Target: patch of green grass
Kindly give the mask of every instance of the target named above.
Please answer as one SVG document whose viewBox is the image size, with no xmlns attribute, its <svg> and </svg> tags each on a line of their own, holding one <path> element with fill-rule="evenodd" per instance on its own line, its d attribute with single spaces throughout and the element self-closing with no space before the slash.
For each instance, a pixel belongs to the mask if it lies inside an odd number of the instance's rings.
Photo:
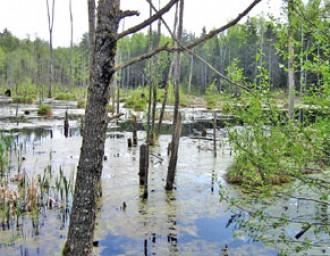
<svg viewBox="0 0 330 256">
<path fill-rule="evenodd" d="M 207 88 L 206 90 L 205 97 L 206 102 L 207 106 L 207 108 L 211 109 L 216 107 L 217 105 L 218 99 L 219 101 L 218 92 L 215 83 L 211 83 Z"/>
<path fill-rule="evenodd" d="M 129 91 L 129 94 L 125 102 L 124 107 L 133 109 L 136 111 L 143 111 L 145 108 L 147 104 L 148 100 L 147 93 L 147 89 L 145 88 L 140 87 L 136 89 Z"/>
<path fill-rule="evenodd" d="M 61 92 L 59 93 L 55 96 L 56 101 L 57 100 L 76 100 L 76 96 L 71 92 Z"/>
<path fill-rule="evenodd" d="M 44 116 L 52 116 L 52 107 L 50 105 L 46 104 L 41 104 L 38 109 L 37 113 L 39 114 L 37 115 Z"/>
</svg>

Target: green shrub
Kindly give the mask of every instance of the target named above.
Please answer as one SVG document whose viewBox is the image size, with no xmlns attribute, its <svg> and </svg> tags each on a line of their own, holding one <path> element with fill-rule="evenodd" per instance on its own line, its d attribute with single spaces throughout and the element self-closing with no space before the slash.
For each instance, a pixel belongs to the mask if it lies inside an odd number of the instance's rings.
<svg viewBox="0 0 330 256">
<path fill-rule="evenodd" d="M 144 88 L 139 87 L 139 88 L 136 89 L 129 92 L 129 94 L 125 102 L 124 107 L 128 108 L 132 108 L 136 111 L 143 111 L 145 108 L 147 104 L 148 100 L 147 93 L 146 93 Z"/>
<path fill-rule="evenodd" d="M 217 104 L 218 96 L 218 94 L 216 86 L 214 82 L 207 87 L 205 95 L 206 105 L 207 103 L 207 108 L 215 108 Z"/>
<path fill-rule="evenodd" d="M 37 113 L 39 114 L 37 115 L 46 116 L 52 116 L 52 107 L 50 105 L 46 104 L 41 104 L 38 109 Z"/>
<path fill-rule="evenodd" d="M 75 100 L 76 98 L 74 94 L 69 92 L 62 92 L 58 93 L 55 97 L 56 100 Z"/>
</svg>

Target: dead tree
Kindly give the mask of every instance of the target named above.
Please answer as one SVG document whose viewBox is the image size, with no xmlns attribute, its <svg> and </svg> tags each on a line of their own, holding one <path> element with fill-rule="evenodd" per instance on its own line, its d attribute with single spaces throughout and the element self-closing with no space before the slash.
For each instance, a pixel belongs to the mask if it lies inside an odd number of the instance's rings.
<svg viewBox="0 0 330 256">
<path fill-rule="evenodd" d="M 53 29 L 54 25 L 55 7 L 55 0 L 52 0 L 52 7 L 50 11 L 49 0 L 46 0 L 47 10 L 48 23 L 49 37 L 49 55 L 50 59 L 49 60 L 49 77 L 48 94 L 48 98 L 51 98 L 52 96 L 52 92 L 53 74 L 54 57 L 53 54 Z"/>
<path fill-rule="evenodd" d="M 166 185 L 166 190 L 172 190 L 174 182 L 177 163 L 178 155 L 178 151 L 181 129 L 181 118 L 179 115 L 179 108 L 180 96 L 179 92 L 180 80 L 180 52 L 176 52 L 175 55 L 174 76 L 173 78 L 174 82 L 175 100 L 173 119 L 173 127 L 175 127 L 172 134 L 171 149 L 170 162 L 169 162 L 167 178 Z M 181 42 L 183 30 L 183 20 L 184 4 L 184 0 L 180 0 L 178 31 L 177 32 L 177 40 Z M 178 46 L 178 42 L 176 42 L 176 46 Z"/>
<path fill-rule="evenodd" d="M 167 102 L 168 94 L 168 89 L 169 83 L 171 79 L 173 66 L 174 61 L 172 61 L 170 65 L 169 71 L 168 74 L 167 81 L 165 85 L 164 92 L 164 96 L 161 108 L 159 120 L 158 122 L 157 133 L 159 135 L 161 130 L 161 126 L 162 124 L 166 106 Z M 176 32 L 178 17 L 178 4 L 176 4 L 176 6 L 174 18 L 173 33 L 177 33 Z M 152 4 L 148 1 L 150 3 L 148 4 Z M 174 44 L 174 41 L 173 42 Z"/>
<path fill-rule="evenodd" d="M 64 134 L 66 138 L 69 136 L 69 122 L 68 111 L 66 110 L 64 118 Z"/>
<path fill-rule="evenodd" d="M 89 12 L 89 18 L 90 34 L 92 50 L 91 59 L 90 83 L 88 91 L 88 99 L 85 114 L 85 121 L 82 144 L 77 171 L 74 195 L 67 240 L 63 250 L 63 255 L 92 255 L 93 236 L 94 232 L 96 211 L 96 200 L 99 195 L 104 153 L 104 147 L 108 122 L 109 121 L 107 107 L 109 103 L 110 93 L 110 84 L 115 71 L 115 61 L 117 42 L 120 38 L 136 32 L 144 28 L 156 20 L 171 9 L 171 7 L 179 0 L 171 0 L 160 10 L 151 17 L 140 23 L 118 34 L 118 28 L 120 20 L 126 17 L 139 14 L 135 11 L 120 11 L 120 0 L 101 0 L 98 2 L 97 15 L 97 26 L 95 30 L 95 4 L 94 0 L 88 0 Z"/>
<path fill-rule="evenodd" d="M 152 108 L 151 135 L 151 143 L 154 144 L 155 136 L 155 120 L 156 116 L 157 100 L 157 90 L 158 84 L 160 80 L 160 76 L 159 72 L 154 72 L 153 78 L 152 79 L 153 95 Z M 159 48 L 160 44 L 161 32 L 161 20 L 158 21 L 157 31 L 156 48 Z M 156 58 L 156 64 L 155 62 L 156 67 L 160 67 L 160 60 L 159 56 L 157 57 Z"/>
<path fill-rule="evenodd" d="M 73 86 L 73 17 L 72 4 L 72 0 L 69 0 L 69 6 L 70 24 L 70 81 Z"/>
<path fill-rule="evenodd" d="M 161 9 L 149 18 L 142 22 L 118 34 L 118 28 L 120 20 L 128 16 L 137 15 L 137 11 L 120 11 L 120 0 L 101 0 L 98 2 L 97 23 L 97 27 L 95 31 L 95 4 L 94 0 L 89 0 L 89 10 L 91 46 L 91 58 L 90 83 L 88 91 L 88 100 L 86 108 L 85 121 L 82 144 L 76 177 L 75 189 L 72 208 L 70 218 L 70 222 L 67 240 L 63 251 L 63 255 L 91 255 L 95 221 L 96 205 L 100 184 L 107 126 L 109 119 L 107 115 L 107 106 L 109 102 L 110 92 L 110 83 L 113 78 L 114 72 L 122 67 L 136 63 L 139 61 L 149 58 L 165 49 L 166 46 L 129 61 L 129 64 L 120 65 L 116 67 L 114 63 L 116 52 L 117 41 L 126 36 L 134 33 L 144 28 L 159 19 L 163 15 L 170 10 L 172 6 L 178 2 L 178 0 L 171 0 Z M 229 27 L 237 23 L 249 11 L 245 11 L 236 19 L 220 29 L 214 31 L 220 31 Z M 195 46 L 207 40 L 217 34 L 213 31 L 209 34 L 193 43 Z M 176 125 L 176 129 L 175 134 L 180 136 L 180 125 Z M 260 0 L 255 0 L 248 9 L 251 10 Z M 178 117 L 176 124 L 180 124 L 181 119 L 177 110 Z M 178 52 L 182 51 L 182 48 L 170 50 Z M 172 162 L 176 164 L 175 157 Z M 178 148 L 178 145 L 173 147 Z"/>
</svg>

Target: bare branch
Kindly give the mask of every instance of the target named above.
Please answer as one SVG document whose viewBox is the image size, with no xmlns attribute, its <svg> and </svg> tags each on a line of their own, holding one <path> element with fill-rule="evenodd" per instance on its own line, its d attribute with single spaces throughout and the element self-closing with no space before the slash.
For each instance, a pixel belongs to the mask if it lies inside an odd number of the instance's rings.
<svg viewBox="0 0 330 256">
<path fill-rule="evenodd" d="M 176 42 L 179 48 L 171 48 L 173 49 L 167 51 L 185 51 L 199 60 L 203 63 L 214 72 L 221 78 L 226 81 L 247 91 L 251 91 L 250 90 L 247 86 L 233 81 L 229 78 L 220 72 L 208 62 L 203 58 L 197 54 L 192 50 L 183 45 L 176 37 L 169 27 L 166 21 L 161 17 L 160 18 L 161 20 L 174 41 Z M 155 11 L 157 7 L 154 6 L 150 0 L 146 0 L 152 7 Z M 205 40 L 207 40 L 211 39 L 214 35 L 212 36 Z M 234 24 L 230 26 L 234 26 L 236 24 Z M 205 41 L 200 41 L 203 42 Z"/>
<path fill-rule="evenodd" d="M 118 40 L 128 35 L 136 32 L 144 28 L 160 18 L 162 15 L 169 11 L 174 4 L 178 2 L 178 0 L 171 0 L 170 2 L 152 16 L 144 21 L 118 34 L 117 39 Z"/>
<path fill-rule="evenodd" d="M 128 62 L 117 66 L 114 68 L 114 71 L 117 71 L 125 68 L 129 66 L 142 61 L 150 58 L 159 53 L 163 51 L 170 51 L 172 50 L 168 47 L 168 43 L 166 43 L 166 44 L 154 50 L 142 55 L 140 55 L 132 59 Z"/>
<path fill-rule="evenodd" d="M 115 71 L 125 68 L 131 65 L 152 57 L 153 56 L 163 51 L 171 52 L 180 51 L 185 51 L 199 60 L 219 76 L 219 77 L 233 85 L 237 86 L 247 91 L 251 91 L 247 86 L 233 81 L 229 78 L 220 72 L 213 66 L 203 58 L 197 54 L 193 51 L 191 49 L 208 40 L 209 40 L 218 34 L 222 32 L 235 25 L 253 9 L 256 5 L 263 0 L 255 0 L 240 14 L 236 18 L 225 25 L 217 29 L 213 30 L 207 34 L 203 37 L 188 45 L 189 46 L 185 46 L 179 41 L 178 41 L 176 37 L 169 27 L 166 21 L 160 16 L 159 18 L 162 22 L 171 36 L 174 41 L 178 43 L 178 47 L 168 48 L 167 45 L 156 49 L 153 51 L 139 56 L 124 64 L 120 65 L 115 68 Z M 154 11 L 158 12 L 157 8 L 154 6 L 150 0 L 146 0 L 152 7 Z"/>
<path fill-rule="evenodd" d="M 121 11 L 120 16 L 119 14 L 119 19 L 122 19 L 128 17 L 134 16 L 138 16 L 141 14 L 137 11 L 133 10 L 128 10 L 124 11 Z"/>
<path fill-rule="evenodd" d="M 121 113 L 118 113 L 120 114 L 117 114 L 113 116 L 108 117 L 108 122 L 118 119 L 125 114 Z"/>
</svg>

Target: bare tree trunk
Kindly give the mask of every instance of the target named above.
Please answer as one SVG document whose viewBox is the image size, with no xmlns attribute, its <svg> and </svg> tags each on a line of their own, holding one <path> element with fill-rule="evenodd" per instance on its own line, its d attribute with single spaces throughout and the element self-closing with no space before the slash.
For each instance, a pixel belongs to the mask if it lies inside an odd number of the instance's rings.
<svg viewBox="0 0 330 256">
<path fill-rule="evenodd" d="M 171 155 L 168 170 L 166 186 L 166 190 L 172 190 L 174 182 L 178 156 L 178 150 L 181 131 L 181 116 L 179 116 L 179 108 L 180 96 L 179 92 L 180 78 L 180 52 L 176 52 L 175 55 L 174 78 L 175 102 L 174 108 L 173 123 L 174 130 L 173 130 L 171 146 Z M 182 38 L 183 26 L 184 0 L 180 0 L 180 4 L 179 19 L 177 37 L 178 41 L 180 42 Z M 179 45 L 177 41 L 175 44 L 177 48 Z"/>
<path fill-rule="evenodd" d="M 294 35 L 292 18 L 294 9 L 294 1 L 292 0 L 288 0 L 288 18 L 289 22 L 288 33 L 288 55 L 289 53 L 288 60 L 288 107 L 289 117 L 291 120 L 294 119 L 294 107 L 295 87 L 295 83 L 294 56 Z"/>
<path fill-rule="evenodd" d="M 53 30 L 54 24 L 55 4 L 55 0 L 52 1 L 52 9 L 50 10 L 49 4 L 49 0 L 46 0 L 47 10 L 48 21 L 49 39 L 49 52 L 50 56 L 49 71 L 49 77 L 48 94 L 48 98 L 51 98 L 52 96 L 52 92 L 53 74 L 53 65 L 54 61 L 53 52 Z"/>
<path fill-rule="evenodd" d="M 169 70 L 167 79 L 164 90 L 164 96 L 161 109 L 160 114 L 157 131 L 157 134 L 160 134 L 161 127 L 163 119 L 166 106 L 168 97 L 168 88 L 172 75 L 172 71 L 174 63 L 174 57 L 173 60 L 171 62 Z M 175 14 L 174 19 L 173 31 L 174 35 L 176 33 L 178 18 L 178 4 L 176 4 Z"/>
<path fill-rule="evenodd" d="M 192 54 L 191 56 L 190 70 L 189 74 L 188 87 L 188 91 L 189 95 L 191 93 L 192 81 L 193 74 L 194 64 L 194 57 Z"/>
<path fill-rule="evenodd" d="M 152 113 L 151 132 L 152 139 L 151 140 L 152 144 L 154 144 L 155 136 L 155 120 L 156 116 L 157 98 L 157 94 L 158 84 L 160 80 L 160 76 L 159 72 L 155 72 L 152 81 L 153 79 L 153 98 Z M 161 27 L 161 20 L 159 20 L 158 23 L 157 35 L 156 48 L 158 48 L 160 47 Z M 159 56 L 157 56 L 156 67 L 160 68 L 160 60 Z"/>
<path fill-rule="evenodd" d="M 151 141 L 152 136 L 151 133 L 152 132 L 151 127 L 151 109 L 152 105 L 153 83 L 152 84 L 153 77 L 153 59 L 152 57 L 149 61 L 148 65 L 149 75 L 149 95 L 147 118 L 147 128 L 146 145 L 144 154 L 140 154 L 140 158 L 143 157 L 143 159 L 140 159 L 140 163 L 144 162 L 144 164 L 142 168 L 140 164 L 140 173 L 143 167 L 144 169 L 143 171 L 144 179 L 144 184 L 143 182 L 144 187 L 143 198 L 146 199 L 148 198 L 148 185 L 149 163 L 149 148 Z M 149 30 L 149 51 L 151 51 L 153 47 L 152 38 L 152 26 L 150 23 Z M 149 12 L 150 18 L 152 15 L 152 8 L 150 5 Z M 142 150 L 142 146 L 141 144 L 140 150 Z"/>
<path fill-rule="evenodd" d="M 92 39 L 91 41 L 93 55 L 91 59 L 95 66 L 91 65 L 91 82 L 88 92 L 88 102 L 86 109 L 85 121 L 82 145 L 77 172 L 73 204 L 71 214 L 67 241 L 63 253 L 65 255 L 92 255 L 92 245 L 95 222 L 96 206 L 96 199 L 98 194 L 103 163 L 104 147 L 106 136 L 106 132 L 108 121 L 107 107 L 109 102 L 110 92 L 110 83 L 113 76 L 115 62 L 116 46 L 116 39 L 119 23 L 118 16 L 120 12 L 120 0 L 105 1 L 99 1 L 98 10 L 98 22 L 95 37 L 95 45 Z M 90 34 L 91 38 L 93 38 L 95 10 L 95 2 L 89 0 Z"/>
<path fill-rule="evenodd" d="M 304 93 L 305 86 L 304 85 L 304 66 L 303 68 L 304 62 L 304 35 L 303 24 L 301 27 L 301 45 L 300 62 L 300 97 L 303 97 Z"/>
<path fill-rule="evenodd" d="M 72 85 L 74 84 L 73 79 L 73 19 L 72 4 L 72 0 L 69 0 L 69 4 L 70 22 L 70 54 L 70 84 Z"/>
</svg>

